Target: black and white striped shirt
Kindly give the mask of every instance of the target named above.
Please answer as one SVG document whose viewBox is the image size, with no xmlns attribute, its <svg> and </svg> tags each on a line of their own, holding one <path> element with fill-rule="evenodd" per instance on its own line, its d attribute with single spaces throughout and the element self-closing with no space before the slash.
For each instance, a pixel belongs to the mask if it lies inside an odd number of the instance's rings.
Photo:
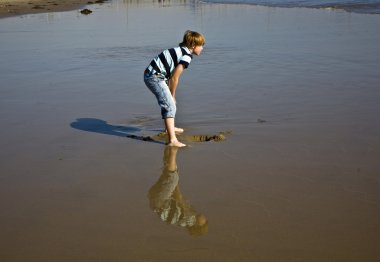
<svg viewBox="0 0 380 262">
<path fill-rule="evenodd" d="M 178 64 L 182 64 L 186 68 L 188 67 L 192 59 L 191 53 L 187 47 L 180 47 L 180 46 L 165 50 L 153 59 L 147 69 L 150 72 L 154 74 L 157 73 L 162 74 L 165 78 L 169 79 L 174 70 Z"/>
</svg>

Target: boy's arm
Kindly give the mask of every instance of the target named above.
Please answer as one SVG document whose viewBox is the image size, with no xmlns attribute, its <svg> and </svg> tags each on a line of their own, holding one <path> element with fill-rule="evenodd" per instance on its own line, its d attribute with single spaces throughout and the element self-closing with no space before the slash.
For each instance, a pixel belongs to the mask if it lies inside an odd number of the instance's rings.
<svg viewBox="0 0 380 262">
<path fill-rule="evenodd" d="M 178 65 L 173 72 L 173 73 L 169 81 L 169 88 L 174 99 L 175 101 L 175 94 L 177 86 L 178 86 L 179 78 L 182 73 L 184 69 L 183 65 L 182 64 L 178 64 Z"/>
</svg>

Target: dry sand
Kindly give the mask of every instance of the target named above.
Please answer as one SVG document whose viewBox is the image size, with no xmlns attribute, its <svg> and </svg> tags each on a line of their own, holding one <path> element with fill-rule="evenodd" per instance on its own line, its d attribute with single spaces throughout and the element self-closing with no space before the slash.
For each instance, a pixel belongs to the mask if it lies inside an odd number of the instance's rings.
<svg viewBox="0 0 380 262">
<path fill-rule="evenodd" d="M 20 15 L 27 14 L 37 13 L 52 12 L 74 10 L 80 8 L 86 5 L 90 2 L 95 2 L 96 0 L 93 1 L 89 0 L 67 0 L 63 1 L 55 0 L 0 0 L 0 17 L 7 17 Z"/>
</svg>

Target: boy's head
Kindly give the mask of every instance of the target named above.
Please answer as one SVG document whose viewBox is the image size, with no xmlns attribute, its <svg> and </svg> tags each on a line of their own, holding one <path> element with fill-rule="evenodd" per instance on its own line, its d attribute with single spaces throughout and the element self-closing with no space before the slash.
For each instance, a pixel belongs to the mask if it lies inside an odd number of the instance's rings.
<svg viewBox="0 0 380 262">
<path fill-rule="evenodd" d="M 195 224 L 187 228 L 190 235 L 195 236 L 200 236 L 204 235 L 208 233 L 208 221 L 206 217 L 202 214 L 197 214 L 196 216 L 196 220 Z"/>
<path fill-rule="evenodd" d="M 203 46 L 205 43 L 205 39 L 203 35 L 197 32 L 193 31 L 187 30 L 184 35 L 183 40 L 179 45 L 182 46 L 184 46 L 190 49 L 192 49 L 196 47 L 197 46 Z"/>
</svg>

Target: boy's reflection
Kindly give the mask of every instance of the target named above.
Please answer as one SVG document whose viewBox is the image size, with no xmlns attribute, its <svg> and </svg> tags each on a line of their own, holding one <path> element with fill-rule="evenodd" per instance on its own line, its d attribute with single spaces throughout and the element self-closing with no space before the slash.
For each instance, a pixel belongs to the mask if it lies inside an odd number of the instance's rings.
<svg viewBox="0 0 380 262">
<path fill-rule="evenodd" d="M 196 212 L 193 208 L 184 198 L 179 188 L 179 176 L 176 161 L 176 157 L 178 149 L 177 147 L 166 146 L 165 148 L 163 161 L 164 163 L 162 174 L 159 179 L 150 189 L 148 194 L 151 209 L 160 216 L 161 220 L 173 225 L 176 225 L 187 228 L 189 233 L 196 236 L 203 235 L 208 232 L 208 222 L 206 217 L 202 214 Z"/>
</svg>

